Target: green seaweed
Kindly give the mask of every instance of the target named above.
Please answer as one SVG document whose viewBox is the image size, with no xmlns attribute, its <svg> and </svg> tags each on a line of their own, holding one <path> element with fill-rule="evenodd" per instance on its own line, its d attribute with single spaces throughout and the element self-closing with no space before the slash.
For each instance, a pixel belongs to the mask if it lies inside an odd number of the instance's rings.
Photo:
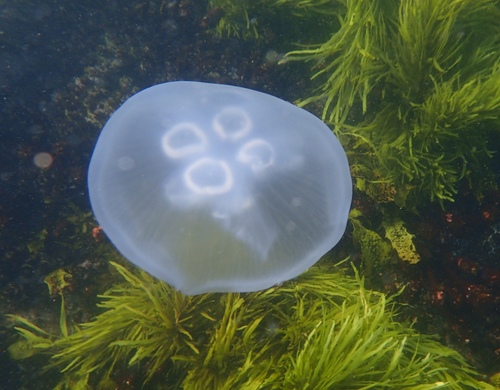
<svg viewBox="0 0 500 390">
<path fill-rule="evenodd" d="M 353 227 L 353 240 L 355 244 L 359 246 L 361 255 L 363 275 L 368 278 L 369 282 L 383 268 L 394 262 L 394 256 L 391 255 L 391 246 L 389 242 L 382 237 L 375 231 L 364 226 L 361 220 L 362 215 L 360 211 L 356 209 L 352 209 L 349 215 L 350 221 Z"/>
<path fill-rule="evenodd" d="M 452 201 L 457 191 L 457 183 L 464 178 L 477 182 L 475 171 L 486 166 L 493 152 L 491 138 L 500 126 L 500 29 L 496 21 L 500 16 L 498 4 L 485 0 L 440 0 L 374 1 L 344 0 L 345 13 L 339 15 L 340 27 L 326 43 L 287 53 L 286 60 L 302 60 L 314 62 L 314 78 L 321 83 L 317 93 L 302 101 L 301 106 L 313 103 L 321 105 L 323 119 L 332 124 L 346 146 L 362 152 L 355 154 L 352 163 L 370 167 L 373 163 L 371 159 L 376 158 L 376 168 L 382 180 L 393 184 L 400 195 L 398 201 L 403 205 L 411 194 L 411 202 L 416 203 L 429 200 Z"/>
<path fill-rule="evenodd" d="M 337 0 L 244 0 L 240 1 L 226 0 L 210 0 L 208 5 L 209 13 L 216 12 L 221 15 L 214 29 L 216 34 L 222 37 L 235 37 L 245 39 L 262 39 L 262 30 L 272 25 L 276 28 L 276 26 L 285 23 L 287 36 L 290 37 L 295 24 L 300 21 L 302 35 L 310 33 L 309 29 L 313 29 L 318 21 L 313 19 L 322 16 L 331 16 L 336 14 L 341 6 Z M 322 20 L 322 24 L 329 24 L 327 19 Z M 303 22 L 307 19 L 312 20 L 310 24 Z M 289 23 L 293 19 L 296 23 Z"/>
<path fill-rule="evenodd" d="M 490 385 L 475 379 L 476 374 L 458 353 L 442 345 L 431 336 L 418 334 L 411 326 L 395 321 L 397 310 L 392 297 L 365 289 L 362 278 L 346 276 L 345 270 L 329 265 L 316 266 L 296 280 L 263 291 L 247 293 L 206 294 L 188 297 L 141 271 L 133 272 L 113 262 L 124 281 L 101 295 L 103 312 L 92 321 L 75 327 L 69 335 L 63 331 L 57 338 L 20 317 L 12 317 L 20 324 L 16 328 L 35 350 L 52 355 L 48 369 L 59 369 L 63 375 L 57 389 L 98 387 L 114 389 L 114 372 L 125 367 L 141 376 L 143 383 L 153 384 L 159 388 L 212 389 L 270 389 L 285 388 L 318 389 L 404 388 L 493 389 Z"/>
</svg>

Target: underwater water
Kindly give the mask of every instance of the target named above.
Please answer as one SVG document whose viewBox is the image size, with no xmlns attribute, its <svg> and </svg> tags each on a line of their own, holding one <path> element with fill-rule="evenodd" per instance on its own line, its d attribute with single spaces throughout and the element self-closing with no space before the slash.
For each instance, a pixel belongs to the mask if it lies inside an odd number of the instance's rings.
<svg viewBox="0 0 500 390">
<path fill-rule="evenodd" d="M 290 352 L 290 367 L 299 367 L 299 357 L 313 341 L 315 326 L 328 321 L 299 312 L 301 289 L 325 305 L 323 311 L 340 310 L 334 320 L 342 324 L 342 303 L 368 288 L 375 305 L 390 295 L 397 306 L 395 320 L 404 329 L 435 335 L 438 343 L 458 352 L 472 368 L 463 375 L 485 385 L 499 382 L 500 362 L 500 248 L 499 175 L 500 83 L 498 3 L 482 1 L 423 1 L 419 9 L 439 7 L 450 28 L 429 33 L 429 41 L 414 43 L 426 48 L 421 64 L 404 42 L 404 28 L 382 30 L 385 15 L 416 14 L 416 1 L 387 1 L 387 9 L 377 10 L 376 1 L 299 1 L 153 0 L 148 2 L 32 0 L 0 0 L 0 255 L 0 388 L 70 388 L 78 380 L 96 388 L 196 388 L 194 376 L 208 388 L 245 388 L 241 366 L 229 364 L 236 354 L 261 367 L 275 363 L 273 349 Z M 342 242 L 319 263 L 328 269 L 270 290 L 269 297 L 215 294 L 183 301 L 182 295 L 139 274 L 117 252 L 93 218 L 87 190 L 87 170 L 96 140 L 110 115 L 131 95 L 152 85 L 179 79 L 241 86 L 301 104 L 333 129 L 347 152 L 353 178 L 353 210 Z M 53 356 L 69 347 L 63 339 L 114 306 L 98 307 L 106 290 L 113 296 L 124 283 L 136 286 L 149 285 L 163 303 L 179 304 L 201 321 L 203 329 L 177 323 L 187 340 L 163 338 L 162 344 L 174 345 L 163 362 L 150 351 L 134 358 L 140 364 L 129 364 L 137 350 L 125 353 L 115 366 L 107 361 L 89 377 L 59 372 L 71 362 Z M 298 387 L 310 373 L 305 369 L 286 377 L 266 366 L 267 378 L 255 378 L 256 388 L 277 387 L 281 377 Z M 260 318 L 253 329 L 242 311 L 233 331 L 224 310 L 237 302 Z M 223 353 L 209 348 L 225 344 L 215 337 L 225 332 L 233 334 L 234 349 L 242 339 L 248 344 Z M 332 266 L 346 258 L 335 300 L 335 285 L 326 281 Z M 319 378 L 318 388 L 357 388 L 348 372 L 338 385 Z M 345 30 L 346 48 L 314 50 Z M 103 355 L 91 349 L 80 357 L 83 369 L 97 363 Z M 15 327 L 28 330 L 47 342 L 44 347 L 25 337 Z M 397 23 L 414 32 L 419 30 L 418 17 Z M 377 50 L 359 46 L 376 36 L 383 41 Z M 370 22 L 346 23 L 351 14 L 366 15 Z M 213 380 L 207 372 L 224 372 L 226 382 Z M 351 262 L 364 278 L 364 288 L 359 288 Z M 410 388 L 416 379 L 409 377 L 394 388 Z M 137 279 L 109 264 L 115 262 L 135 273 Z M 49 361 L 57 362 L 47 373 L 43 370 Z M 293 323 L 297 324 L 296 341 L 291 335 Z M 385 356 L 379 361 L 386 367 L 391 360 Z M 126 328 L 118 340 L 129 340 Z M 209 356 L 218 356 L 218 362 L 208 364 Z M 387 350 L 394 355 L 402 343 Z M 245 328 L 257 332 L 245 337 Z M 369 372 L 366 380 L 379 381 Z M 443 380 L 430 378 L 431 385 Z"/>
</svg>

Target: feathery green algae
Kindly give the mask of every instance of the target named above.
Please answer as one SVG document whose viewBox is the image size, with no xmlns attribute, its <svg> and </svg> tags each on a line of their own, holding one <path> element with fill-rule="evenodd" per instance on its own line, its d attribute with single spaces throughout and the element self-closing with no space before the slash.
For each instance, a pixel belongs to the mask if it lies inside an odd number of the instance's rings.
<svg viewBox="0 0 500 390">
<path fill-rule="evenodd" d="M 185 296 L 143 272 L 132 272 L 117 264 L 113 264 L 125 281 L 113 287 L 101 296 L 103 312 L 92 321 L 70 329 L 62 329 L 61 335 L 51 335 L 23 318 L 12 316 L 27 346 L 39 352 L 51 355 L 48 369 L 62 371 L 59 389 L 80 388 L 97 384 L 103 388 L 112 387 L 114 370 L 127 368 L 156 388 L 213 389 L 285 389 L 289 388 L 314 389 L 360 389 L 364 388 L 411 389 L 430 389 L 437 388 L 460 389 L 494 388 L 475 379 L 476 374 L 458 353 L 442 345 L 431 336 L 419 335 L 410 325 L 397 322 L 395 305 L 391 297 L 364 288 L 362 279 L 345 275 L 345 271 L 330 265 L 316 266 L 297 279 L 263 291 L 243 294 L 234 293 Z"/>
</svg>

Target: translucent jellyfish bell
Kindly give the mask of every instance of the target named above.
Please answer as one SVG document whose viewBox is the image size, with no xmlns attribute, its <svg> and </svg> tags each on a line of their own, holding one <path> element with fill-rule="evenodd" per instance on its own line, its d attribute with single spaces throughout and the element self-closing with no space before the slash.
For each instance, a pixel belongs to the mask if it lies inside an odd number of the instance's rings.
<svg viewBox="0 0 500 390">
<path fill-rule="evenodd" d="M 294 277 L 305 271 L 338 242 L 345 230 L 352 194 L 350 173 L 345 153 L 337 139 L 325 124 L 308 112 L 273 96 L 239 87 L 195 82 L 169 82 L 143 90 L 126 101 L 111 117 L 101 132 L 90 163 L 88 181 L 91 204 L 97 219 L 112 242 L 125 257 L 154 276 L 165 281 L 187 294 L 236 291 L 241 292 L 263 289 Z"/>
</svg>

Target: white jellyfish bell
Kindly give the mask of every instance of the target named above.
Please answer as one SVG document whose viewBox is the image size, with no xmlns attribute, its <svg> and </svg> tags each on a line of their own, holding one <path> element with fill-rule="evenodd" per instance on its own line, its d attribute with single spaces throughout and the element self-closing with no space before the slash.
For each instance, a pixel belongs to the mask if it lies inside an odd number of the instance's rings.
<svg viewBox="0 0 500 390">
<path fill-rule="evenodd" d="M 346 154 L 337 139 L 325 124 L 308 112 L 273 96 L 239 87 L 195 82 L 171 82 L 154 86 L 132 96 L 113 114 L 101 132 L 90 163 L 88 181 L 91 204 L 97 220 L 112 242 L 125 257 L 154 276 L 165 281 L 188 295 L 209 292 L 243 292 L 263 289 L 294 277 L 305 271 L 338 242 L 345 230 L 352 195 L 351 180 Z"/>
</svg>

